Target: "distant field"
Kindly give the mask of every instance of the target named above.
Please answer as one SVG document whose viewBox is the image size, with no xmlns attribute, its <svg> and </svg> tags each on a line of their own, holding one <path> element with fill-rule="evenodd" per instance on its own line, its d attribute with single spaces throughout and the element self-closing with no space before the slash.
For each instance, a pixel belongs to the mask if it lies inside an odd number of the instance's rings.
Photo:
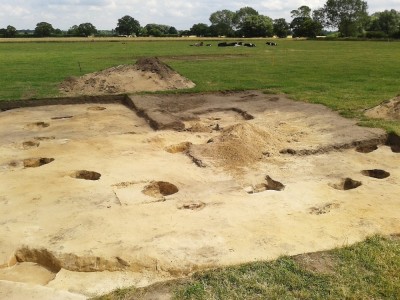
<svg viewBox="0 0 400 300">
<path fill-rule="evenodd" d="M 361 42 L 286 40 L 278 40 L 278 47 L 265 46 L 266 39 L 252 40 L 258 46 L 254 48 L 235 47 L 217 48 L 217 40 L 207 40 L 213 47 L 189 47 L 196 39 L 146 39 L 126 38 L 112 39 L 85 39 L 50 39 L 12 40 L 15 42 L 0 42 L 0 99 L 40 98 L 58 95 L 57 84 L 67 77 L 77 76 L 116 65 L 134 63 L 138 57 L 149 56 L 157 56 L 183 75 L 189 78 L 197 84 L 194 92 L 225 90 L 259 89 L 289 94 L 295 99 L 325 104 L 349 116 L 359 116 L 362 109 L 374 106 L 400 93 L 400 69 L 398 65 L 400 42 Z M 365 124 L 383 127 L 400 133 L 400 125 L 396 122 L 373 122 L 364 119 Z"/>
</svg>

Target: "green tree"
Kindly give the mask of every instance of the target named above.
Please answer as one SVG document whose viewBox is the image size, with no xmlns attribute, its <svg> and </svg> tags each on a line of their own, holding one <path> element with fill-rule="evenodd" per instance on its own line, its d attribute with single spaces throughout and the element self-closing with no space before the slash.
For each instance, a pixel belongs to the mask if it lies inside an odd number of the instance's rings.
<svg viewBox="0 0 400 300">
<path fill-rule="evenodd" d="M 284 18 L 278 18 L 280 19 L 275 19 L 273 22 L 273 30 L 274 34 L 280 38 L 286 38 L 288 35 L 290 31 L 290 27 L 289 25 Z"/>
<path fill-rule="evenodd" d="M 140 23 L 132 17 L 128 15 L 127 15 L 119 19 L 118 20 L 117 26 L 115 29 L 116 32 L 121 35 L 139 35 L 140 29 L 141 31 L 140 24 Z"/>
<path fill-rule="evenodd" d="M 192 35 L 201 36 L 206 36 L 210 34 L 209 26 L 207 24 L 201 23 L 197 23 L 199 24 L 195 24 L 190 28 L 190 32 Z"/>
<path fill-rule="evenodd" d="M 144 27 L 144 31 L 146 34 L 146 35 L 158 37 L 164 36 L 168 34 L 169 34 L 169 32 L 170 26 L 166 25 L 157 24 L 151 23 L 153 24 L 148 24 Z"/>
<path fill-rule="evenodd" d="M 232 22 L 234 29 L 239 30 L 242 28 L 246 18 L 249 16 L 254 16 L 259 15 L 258 11 L 250 7 L 243 7 L 236 11 L 233 17 Z"/>
<path fill-rule="evenodd" d="M 400 12 L 397 11 L 393 9 L 391 10 L 386 10 L 382 12 L 378 13 L 377 19 L 377 23 L 379 28 L 379 30 L 383 31 L 384 33 L 390 36 L 400 31 Z"/>
<path fill-rule="evenodd" d="M 225 35 L 226 36 L 233 36 L 234 32 L 233 27 L 233 19 L 235 15 L 235 13 L 229 10 L 220 10 L 222 11 L 218 11 L 211 14 L 209 19 L 212 25 L 214 35 L 221 36 Z"/>
<path fill-rule="evenodd" d="M 273 34 L 273 23 L 272 19 L 267 16 L 259 15 L 248 15 L 244 20 L 242 24 L 242 26 L 240 30 L 242 34 L 246 37 L 261 37 L 272 36 Z"/>
<path fill-rule="evenodd" d="M 70 35 L 77 36 L 79 35 L 78 30 L 78 25 L 74 25 L 68 29 L 67 33 Z"/>
<path fill-rule="evenodd" d="M 34 35 L 40 37 L 49 37 L 54 31 L 54 29 L 52 25 L 46 22 L 40 22 L 39 24 L 38 22 L 34 31 Z"/>
<path fill-rule="evenodd" d="M 319 35 L 323 27 L 320 21 L 313 19 L 311 15 L 312 10 L 307 6 L 302 6 L 295 10 L 291 10 L 291 15 L 293 19 L 290 24 L 290 28 L 292 29 L 293 35 L 295 37 L 305 37 L 314 38 Z"/>
<path fill-rule="evenodd" d="M 97 30 L 95 26 L 90 23 L 83 23 L 78 26 L 77 25 L 76 31 L 79 36 L 88 36 L 93 35 L 97 33 Z"/>
<path fill-rule="evenodd" d="M 358 0 L 328 0 L 324 6 L 326 25 L 336 28 L 339 30 L 341 36 L 347 37 L 352 36 L 356 36 L 362 33 L 366 26 L 368 21 L 368 17 L 367 8 L 368 6 L 366 1 Z"/>
<path fill-rule="evenodd" d="M 171 26 L 168 31 L 168 34 L 173 35 L 179 34 L 178 33 L 178 32 L 176 28 L 172 26 Z"/>
<path fill-rule="evenodd" d="M 17 35 L 17 31 L 15 27 L 10 25 L 9 24 L 5 30 L 4 28 L 4 37 L 9 38 L 15 37 Z"/>
<path fill-rule="evenodd" d="M 306 18 L 310 18 L 311 10 L 311 8 L 307 6 L 303 5 L 296 10 L 292 10 L 291 13 L 291 17 L 294 18 L 302 18 L 300 17 Z"/>
</svg>

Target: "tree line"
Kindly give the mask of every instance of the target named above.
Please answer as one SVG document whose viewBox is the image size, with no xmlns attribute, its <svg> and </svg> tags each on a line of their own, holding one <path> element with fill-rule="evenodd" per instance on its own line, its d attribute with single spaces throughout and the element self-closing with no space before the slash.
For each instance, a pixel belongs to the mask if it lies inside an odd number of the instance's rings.
<svg viewBox="0 0 400 300">
<path fill-rule="evenodd" d="M 54 29 L 52 25 L 46 22 L 39 22 L 32 34 L 39 37 L 58 36 L 89 36 L 98 34 L 111 35 L 136 36 L 156 36 L 154 37 L 192 35 L 206 37 L 218 37 L 222 36 L 233 37 L 270 37 L 275 36 L 283 38 L 289 36 L 314 38 L 327 32 L 327 29 L 334 29 L 337 37 L 396 38 L 400 38 L 400 12 L 393 9 L 380 12 L 369 15 L 367 11 L 368 6 L 366 1 L 358 0 L 328 0 L 323 7 L 313 10 L 309 7 L 304 5 L 291 11 L 291 20 L 289 24 L 284 18 L 273 19 L 260 13 L 251 7 L 244 7 L 236 11 L 224 9 L 212 13 L 209 18 L 211 25 L 203 23 L 194 24 L 189 30 L 178 31 L 175 27 L 161 24 L 148 24 L 142 27 L 138 21 L 129 15 L 124 16 L 118 20 L 116 28 L 106 32 L 100 32 L 90 22 L 72 26 L 68 31 L 64 32 L 59 29 Z M 18 35 L 16 28 L 10 25 L 0 30 L 0 36 L 7 37 L 14 37 Z"/>
</svg>

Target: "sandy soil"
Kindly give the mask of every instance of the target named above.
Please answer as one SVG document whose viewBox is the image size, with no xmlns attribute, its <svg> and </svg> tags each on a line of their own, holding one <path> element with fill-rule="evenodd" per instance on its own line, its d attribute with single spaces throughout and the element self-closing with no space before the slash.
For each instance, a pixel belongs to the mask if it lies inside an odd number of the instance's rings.
<svg viewBox="0 0 400 300">
<path fill-rule="evenodd" d="M 80 77 L 69 77 L 60 84 L 60 92 L 65 95 L 70 96 L 113 94 L 130 93 L 144 91 L 155 91 L 177 89 L 193 88 L 195 84 L 182 76 L 165 64 L 156 58 L 142 58 L 137 61 L 135 65 L 122 65 L 114 67 L 97 72 L 84 75 Z"/>
<path fill-rule="evenodd" d="M 365 115 L 372 118 L 377 118 L 391 120 L 400 120 L 400 96 L 399 96 L 387 101 L 386 101 L 379 105 L 373 108 L 369 109 L 365 111 Z"/>
<path fill-rule="evenodd" d="M 8 293 L 29 290 L 33 285 L 56 292 L 66 292 L 89 296 L 105 293 L 118 287 L 133 285 L 140 287 L 156 282 L 187 275 L 198 269 L 276 258 L 283 254 L 292 255 L 329 249 L 359 241 L 374 233 L 389 234 L 400 232 L 400 185 L 399 155 L 385 145 L 386 133 L 379 129 L 363 128 L 322 106 L 292 101 L 281 95 L 267 95 L 254 91 L 246 92 L 186 95 L 131 96 L 135 112 L 120 104 L 47 106 L 15 109 L 0 113 L 0 266 L 0 298 Z M 21 276 L 27 272 L 36 276 Z"/>
</svg>

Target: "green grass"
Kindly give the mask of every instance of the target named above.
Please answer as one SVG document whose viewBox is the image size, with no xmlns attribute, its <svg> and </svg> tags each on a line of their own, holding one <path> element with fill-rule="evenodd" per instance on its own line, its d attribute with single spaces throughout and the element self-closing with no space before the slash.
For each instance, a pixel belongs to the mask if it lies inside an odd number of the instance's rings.
<svg viewBox="0 0 400 300">
<path fill-rule="evenodd" d="M 183 75 L 194 81 L 198 85 L 191 91 L 198 92 L 225 90 L 237 90 L 258 89 L 288 94 L 294 99 L 323 104 L 341 112 L 344 116 L 359 117 L 363 109 L 371 107 L 400 94 L 400 69 L 398 63 L 400 48 L 400 42 L 352 41 L 325 41 L 279 40 L 279 47 L 267 47 L 264 40 L 253 40 L 258 46 L 254 48 L 236 47 L 216 48 L 217 41 L 209 41 L 214 47 L 190 47 L 192 40 L 153 40 L 128 40 L 124 42 L 117 40 L 102 42 L 62 42 L 0 43 L 0 99 L 11 99 L 52 97 L 58 95 L 57 85 L 66 77 L 77 76 L 121 64 L 133 63 L 138 57 L 149 56 L 158 56 Z M 400 134 L 400 126 L 398 122 L 381 122 L 364 120 L 363 124 L 368 126 L 375 125 Z"/>
<path fill-rule="evenodd" d="M 329 251 L 292 257 L 283 257 L 271 262 L 258 262 L 197 273 L 188 279 L 158 284 L 142 289 L 131 288 L 118 290 L 110 294 L 96 298 L 105 300 L 124 299 L 152 299 L 147 296 L 154 293 L 168 295 L 175 299 L 219 299 L 223 300 L 232 299 L 355 299 L 400 299 L 400 241 L 398 237 L 384 237 L 374 236 L 363 242 L 347 247 Z"/>
</svg>

